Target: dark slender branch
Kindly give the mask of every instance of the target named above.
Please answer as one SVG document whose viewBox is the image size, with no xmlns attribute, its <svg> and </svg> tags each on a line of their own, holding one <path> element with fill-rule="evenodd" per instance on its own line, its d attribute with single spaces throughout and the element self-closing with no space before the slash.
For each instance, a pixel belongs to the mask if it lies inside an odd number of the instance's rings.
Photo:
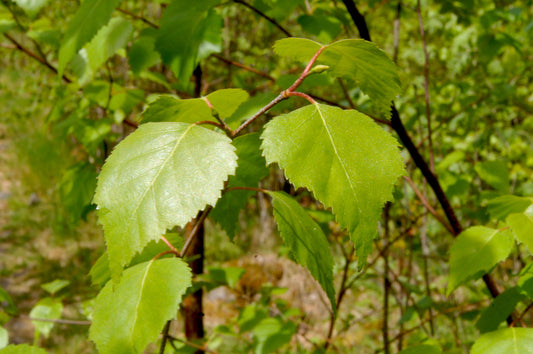
<svg viewBox="0 0 533 354">
<path fill-rule="evenodd" d="M 159 25 L 153 22 L 142 16 L 137 15 L 126 10 L 121 8 L 117 8 L 116 10 L 124 14 L 133 18 L 141 21 L 145 23 L 154 28 L 159 28 Z"/>
<path fill-rule="evenodd" d="M 2 34 L 13 44 L 14 44 L 16 48 L 23 52 L 49 69 L 56 74 L 58 73 L 57 69 L 50 63 L 44 58 L 41 57 L 22 45 L 9 34 L 7 33 Z M 67 83 L 71 83 L 73 81 L 65 75 L 62 75 L 62 79 Z"/>
<path fill-rule="evenodd" d="M 256 13 L 260 16 L 264 18 L 275 26 L 288 37 L 292 37 L 292 35 L 282 26 L 274 19 L 265 14 L 261 11 L 253 6 L 241 0 L 232 0 L 236 3 L 242 4 L 243 5 Z"/>
<path fill-rule="evenodd" d="M 198 231 L 211 210 L 212 210 L 212 206 L 208 206 L 201 214 L 200 216 L 195 223 L 195 224 L 189 235 L 182 248 L 180 252 L 180 257 L 183 258 L 186 254 L 186 253 L 192 242 Z"/>
<path fill-rule="evenodd" d="M 434 192 L 450 223 L 454 231 L 453 236 L 458 236 L 463 230 L 448 199 L 443 190 L 437 177 L 432 172 L 411 139 L 400 119 L 399 113 L 393 103 L 391 107 L 391 126 L 398 135 L 405 148 L 407 149 L 413 160 Z M 353 0 L 343 0 L 343 1 L 355 24 L 362 38 L 370 41 L 370 37 L 365 19 L 358 11 Z M 493 298 L 499 295 L 499 291 L 494 281 L 489 274 L 484 274 L 483 279 Z M 507 318 L 508 324 L 513 322 L 512 315 Z"/>
<path fill-rule="evenodd" d="M 358 10 L 353 0 L 343 0 L 343 2 L 354 23 L 356 26 L 362 39 L 369 41 L 371 41 L 371 39 L 367 25 L 364 17 Z"/>
<path fill-rule="evenodd" d="M 171 323 L 170 319 L 169 321 L 167 321 L 164 328 L 162 332 L 162 339 L 160 347 L 159 354 L 164 354 L 167 340 L 169 339 L 169 332 Z"/>
</svg>

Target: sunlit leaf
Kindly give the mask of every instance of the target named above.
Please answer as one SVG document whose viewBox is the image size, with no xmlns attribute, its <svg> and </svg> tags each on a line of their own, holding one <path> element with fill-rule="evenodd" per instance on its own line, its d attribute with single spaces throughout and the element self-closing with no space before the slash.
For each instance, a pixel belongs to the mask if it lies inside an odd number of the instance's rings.
<svg viewBox="0 0 533 354">
<path fill-rule="evenodd" d="M 295 187 L 307 187 L 327 207 L 331 207 L 336 219 L 342 226 L 347 228 L 355 245 L 362 265 L 370 252 L 383 205 L 392 198 L 393 185 L 404 172 L 402 160 L 395 139 L 362 113 L 352 110 L 342 110 L 338 108 L 319 104 L 304 107 L 290 113 L 276 117 L 268 123 L 262 136 L 264 155 L 268 163 L 278 163 Z"/>
<path fill-rule="evenodd" d="M 533 252 L 533 206 L 529 206 L 524 213 L 517 213 L 511 214 L 507 217 L 506 222 L 510 226 L 520 242 L 524 243 L 528 248 L 531 254 Z"/>
<path fill-rule="evenodd" d="M 120 283 L 115 286 L 110 282 L 103 288 L 97 298 L 89 336 L 96 344 L 100 353 L 104 354 L 127 353 L 141 353 L 147 345 L 157 339 L 166 321 L 170 320 L 176 317 L 179 304 L 184 293 L 191 284 L 191 273 L 186 264 L 179 258 L 166 258 L 139 264 L 124 271 Z"/>
<path fill-rule="evenodd" d="M 324 290 L 327 295 L 332 307 L 333 312 L 336 313 L 336 306 L 335 291 L 333 281 L 333 258 L 329 249 L 329 245 L 326 237 L 321 229 L 297 202 L 288 195 L 282 192 L 268 192 L 272 199 L 275 219 L 285 244 L 288 248 L 291 255 L 294 260 L 309 270 L 311 274 L 318 282 Z"/>
<path fill-rule="evenodd" d="M 140 252 L 149 241 L 158 239 L 166 230 L 176 226 L 182 227 L 207 205 L 215 205 L 225 180 L 235 171 L 237 158 L 230 140 L 225 135 L 214 132 L 199 126 L 182 123 L 148 123 L 141 126 L 117 146 L 106 162 L 100 174 L 94 200 L 99 208 L 99 221 L 103 225 L 107 245 L 112 276 L 116 280 L 120 274 L 122 267 L 128 263 L 136 252 Z"/>
<path fill-rule="evenodd" d="M 59 53 L 59 64 L 58 71 L 61 76 L 66 66 L 72 58 L 86 43 L 90 41 L 100 28 L 106 24 L 111 17 L 113 11 L 117 7 L 121 0 L 85 0 L 81 5 L 73 19 L 70 22 L 63 39 Z"/>
<path fill-rule="evenodd" d="M 487 333 L 477 339 L 471 349 L 470 354 L 487 354 L 520 353 L 529 354 L 533 353 L 533 329 L 529 328 L 506 328 L 496 331 Z"/>
<path fill-rule="evenodd" d="M 225 119 L 231 116 L 240 105 L 247 100 L 249 96 L 247 92 L 241 89 L 221 89 L 223 90 L 218 90 L 211 93 L 206 97 L 209 101 L 214 107 L 220 118 Z"/>
<path fill-rule="evenodd" d="M 513 246 L 513 237 L 508 230 L 499 230 L 481 226 L 474 226 L 462 232 L 456 239 L 450 250 L 450 269 L 449 280 L 447 288 L 447 296 L 459 286 L 470 280 L 479 278 L 486 273 L 499 262 L 507 258 Z"/>
<path fill-rule="evenodd" d="M 279 55 L 291 57 L 307 63 L 320 48 L 325 47 L 315 63 L 330 66 L 328 72 L 337 77 L 345 78 L 353 81 L 372 99 L 377 101 L 383 107 L 388 108 L 391 102 L 400 91 L 400 82 L 396 67 L 386 54 L 373 43 L 360 39 L 350 39 L 338 41 L 325 46 L 319 43 L 299 38 L 286 38 L 275 42 L 274 51 Z"/>
<path fill-rule="evenodd" d="M 2 349 L 0 349 L 0 353 L 3 354 L 48 354 L 47 351 L 41 348 L 35 346 L 31 346 L 27 344 L 21 344 L 19 345 L 9 345 L 6 347 Z"/>
</svg>

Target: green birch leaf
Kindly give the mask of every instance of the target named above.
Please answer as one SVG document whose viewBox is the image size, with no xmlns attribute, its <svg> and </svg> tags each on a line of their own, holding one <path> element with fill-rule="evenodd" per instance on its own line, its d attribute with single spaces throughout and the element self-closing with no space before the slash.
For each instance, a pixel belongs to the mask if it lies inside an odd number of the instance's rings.
<svg viewBox="0 0 533 354">
<path fill-rule="evenodd" d="M 161 20 L 161 24 L 156 42 L 156 48 L 159 52 L 164 63 L 169 66 L 180 82 L 183 88 L 187 84 L 197 63 L 199 48 L 203 41 L 205 33 L 209 25 L 209 21 L 216 21 L 216 19 L 209 16 L 209 11 L 213 6 L 218 4 L 220 0 L 198 0 L 193 2 L 186 0 L 173 0 L 164 11 Z"/>
<path fill-rule="evenodd" d="M 311 60 L 315 53 L 323 46 L 322 44 L 309 39 L 292 37 L 290 38 L 286 38 L 276 41 L 273 47 L 275 53 L 279 56 L 287 57 L 295 60 L 301 62 L 305 63 Z"/>
<path fill-rule="evenodd" d="M 441 354 L 442 350 L 440 346 L 428 344 L 420 344 L 422 345 L 418 345 L 407 348 L 398 353 L 399 354 Z"/>
<path fill-rule="evenodd" d="M 111 276 L 109 265 L 108 255 L 105 251 L 97 260 L 91 268 L 89 275 L 91 278 L 91 283 L 94 285 L 98 285 L 102 287 L 110 280 Z M 159 240 L 150 241 L 142 251 L 133 257 L 127 268 L 131 267 L 140 263 L 146 262 L 152 259 L 162 252 L 170 250 L 168 246 L 163 240 L 159 239 Z M 180 250 L 183 245 L 184 241 L 182 236 L 177 233 L 166 233 L 164 236 L 173 246 Z"/>
<path fill-rule="evenodd" d="M 526 297 L 520 293 L 520 288 L 516 287 L 512 287 L 499 294 L 492 302 L 489 307 L 485 308 L 481 314 L 481 315 L 476 323 L 476 327 L 483 333 L 489 332 L 498 329 L 500 323 L 504 322 L 508 316 L 512 313 L 519 302 Z"/>
<path fill-rule="evenodd" d="M 117 7 L 121 0 L 85 0 L 80 7 L 71 21 L 64 36 L 59 53 L 59 59 L 58 74 L 61 76 L 68 63 L 73 57 L 85 44 L 89 42 L 102 26 L 106 25 L 110 19 L 113 11 Z"/>
<path fill-rule="evenodd" d="M 456 239 L 450 250 L 450 263 L 449 280 L 447 290 L 447 295 L 451 294 L 456 288 L 470 280 L 479 278 L 486 273 L 499 262 L 507 258 L 513 247 L 513 237 L 508 230 L 499 230 L 481 226 L 474 226 L 462 232 Z"/>
<path fill-rule="evenodd" d="M 103 354 L 136 353 L 142 353 L 146 346 L 157 339 L 166 321 L 174 319 L 183 295 L 191 284 L 192 275 L 187 265 L 179 258 L 165 258 L 142 263 L 125 270 L 120 282 L 113 291 L 113 285 L 110 281 L 97 296 L 89 336 L 91 340 L 95 342 L 99 352 Z"/>
<path fill-rule="evenodd" d="M 489 161 L 481 162 L 475 165 L 474 168 L 478 174 L 481 179 L 495 189 L 501 192 L 505 193 L 509 193 L 510 186 L 510 182 L 509 171 L 507 167 L 506 163 L 500 160 L 496 160 L 494 161 Z"/>
<path fill-rule="evenodd" d="M 69 168 L 63 176 L 59 185 L 59 194 L 66 213 L 73 224 L 77 224 L 82 217 L 90 210 L 90 206 L 96 187 L 97 173 L 95 167 L 87 162 L 81 162 Z"/>
<path fill-rule="evenodd" d="M 526 354 L 533 354 L 533 329 L 529 328 L 506 328 L 497 331 L 486 333 L 476 340 L 469 354 L 501 354 L 505 353 Z"/>
<path fill-rule="evenodd" d="M 5 348 L 9 343 L 9 334 L 7 330 L 4 327 L 0 326 L 0 349 Z"/>
<path fill-rule="evenodd" d="M 533 251 L 533 206 L 531 206 L 523 213 L 515 213 L 508 216 L 506 220 L 507 224 L 510 226 L 520 242 L 524 243 L 528 248 L 531 254 Z"/>
<path fill-rule="evenodd" d="M 166 230 L 176 226 L 182 227 L 207 205 L 215 205 L 225 181 L 235 171 L 237 158 L 230 140 L 224 135 L 199 126 L 182 123 L 148 123 L 141 126 L 117 146 L 106 162 L 99 177 L 94 201 L 99 207 L 99 221 L 103 225 L 109 256 L 111 274 L 113 279 L 117 281 L 123 267 L 129 262 L 136 252 L 140 252 L 149 241 L 158 239 Z"/>
<path fill-rule="evenodd" d="M 224 89 L 215 91 L 204 98 L 182 99 L 169 95 L 162 95 L 148 106 L 143 113 L 143 122 L 155 122 L 159 121 L 174 122 L 183 122 L 192 123 L 205 120 L 216 121 L 205 99 L 209 101 L 221 119 L 225 119 L 232 115 L 240 104 L 248 99 L 248 93 L 240 89 Z"/>
<path fill-rule="evenodd" d="M 204 32 L 203 39 L 199 46 L 198 51 L 198 60 L 202 60 L 208 58 L 211 54 L 216 53 L 220 53 L 222 50 L 222 34 L 223 22 L 224 20 L 222 16 L 212 9 L 210 9 L 207 16 L 206 21 L 207 25 Z"/>
<path fill-rule="evenodd" d="M 206 97 L 213 106 L 215 110 L 219 115 L 220 119 L 226 119 L 230 117 L 242 103 L 248 100 L 249 96 L 247 92 L 241 89 L 221 89 L 213 92 Z"/>
<path fill-rule="evenodd" d="M 0 349 L 0 353 L 3 354 L 48 354 L 47 351 L 41 348 L 35 346 L 31 346 L 27 344 L 22 344 L 20 345 L 9 345 L 6 347 L 2 349 Z"/>
<path fill-rule="evenodd" d="M 135 41 L 129 49 L 128 54 L 129 63 L 132 71 L 135 75 L 140 75 L 143 71 L 160 62 L 161 59 L 157 51 L 155 51 L 155 35 L 150 35 L 151 31 L 144 31 L 141 33 L 146 33 L 135 40 Z"/>
<path fill-rule="evenodd" d="M 201 99 L 181 99 L 168 95 L 163 95 L 149 105 L 147 109 L 142 113 L 142 122 L 179 122 L 192 123 L 205 120 L 214 120 L 211 114 L 211 112 L 205 101 Z"/>
<path fill-rule="evenodd" d="M 258 132 L 237 137 L 233 142 L 238 158 L 238 166 L 234 176 L 230 176 L 227 187 L 257 187 L 260 180 L 267 176 L 269 172 L 264 158 L 261 154 L 260 147 L 261 144 Z M 255 191 L 239 190 L 233 190 L 224 194 L 218 201 L 215 207 L 210 214 L 211 218 L 217 222 L 226 232 L 232 240 L 235 235 L 237 230 L 240 211 L 245 208 L 249 197 L 255 194 Z"/>
<path fill-rule="evenodd" d="M 38 13 L 40 9 L 46 5 L 49 1 L 50 0 L 14 0 L 15 3 L 21 8 L 31 17 L 33 17 Z"/>
<path fill-rule="evenodd" d="M 336 219 L 343 227 L 347 228 L 354 243 L 362 266 L 371 250 L 378 223 L 384 203 L 393 199 L 392 192 L 393 186 L 404 171 L 403 164 L 396 140 L 365 115 L 353 110 L 347 110 L 320 104 L 315 104 L 304 107 L 284 115 L 278 116 L 268 123 L 262 135 L 264 156 L 269 164 L 276 162 L 284 170 L 286 175 L 296 188 L 307 187 L 327 208 L 331 207 Z"/>
<path fill-rule="evenodd" d="M 82 50 L 81 55 L 85 61 L 85 65 L 76 65 L 82 69 L 77 70 L 76 74 L 80 79 L 80 85 L 89 81 L 100 67 L 121 48 L 126 45 L 132 33 L 133 29 L 131 22 L 122 18 L 112 18 L 108 24 L 101 28 L 91 41 Z"/>
<path fill-rule="evenodd" d="M 280 233 L 294 260 L 308 269 L 311 274 L 319 283 L 327 295 L 332 307 L 334 313 L 336 316 L 336 305 L 335 292 L 333 280 L 333 258 L 330 251 L 327 239 L 321 229 L 316 223 L 295 200 L 285 193 L 281 192 L 268 192 L 272 198 L 274 214 Z"/>
<path fill-rule="evenodd" d="M 41 333 L 46 337 L 48 337 L 55 323 L 52 321 L 60 318 L 63 310 L 63 305 L 60 300 L 47 297 L 38 301 L 36 305 L 32 309 L 30 313 L 30 317 L 32 318 L 50 320 L 50 322 L 44 321 L 40 321 L 36 320 L 32 322 L 36 330 Z"/>
<path fill-rule="evenodd" d="M 521 213 L 525 211 L 529 206 L 533 204 L 532 198 L 516 196 L 514 195 L 504 195 L 492 199 L 488 201 L 487 206 L 488 211 L 491 217 L 498 220 L 504 221 L 508 215 L 515 213 Z"/>
<path fill-rule="evenodd" d="M 400 80 L 395 65 L 386 54 L 373 43 L 360 39 L 350 39 L 338 41 L 326 46 L 319 43 L 298 38 L 287 38 L 275 42 L 274 51 L 279 55 L 292 57 L 299 61 L 308 62 L 320 48 L 325 47 L 315 63 L 330 66 L 327 72 L 336 77 L 342 77 L 353 81 L 371 98 L 383 106 L 388 108 L 391 102 L 400 91 Z"/>
</svg>

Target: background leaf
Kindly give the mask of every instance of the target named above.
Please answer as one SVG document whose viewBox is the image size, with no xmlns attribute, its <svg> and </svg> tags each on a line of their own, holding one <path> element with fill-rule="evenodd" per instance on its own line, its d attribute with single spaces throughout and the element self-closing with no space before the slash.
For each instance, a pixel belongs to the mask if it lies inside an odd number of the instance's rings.
<svg viewBox="0 0 533 354">
<path fill-rule="evenodd" d="M 255 133 L 237 137 L 233 142 L 238 158 L 238 166 L 234 176 L 230 176 L 228 181 L 227 188 L 234 187 L 258 187 L 259 181 L 268 175 L 269 170 L 266 166 L 266 162 L 260 151 L 260 145 L 259 134 Z M 233 190 L 223 194 L 223 195 L 218 201 L 215 207 L 210 213 L 211 218 L 221 225 L 228 235 L 232 239 L 236 233 L 238 225 L 240 211 L 245 207 L 250 196 L 254 195 L 257 192 L 244 190 Z"/>
<path fill-rule="evenodd" d="M 289 249 L 291 255 L 294 260 L 309 270 L 311 274 L 319 283 L 327 295 L 334 313 L 336 316 L 336 302 L 334 285 L 333 280 L 333 266 L 334 264 L 327 239 L 321 229 L 297 202 L 284 192 L 268 192 L 272 199 L 275 219 L 285 244 Z"/>
<path fill-rule="evenodd" d="M 190 285 L 192 276 L 188 267 L 180 258 L 166 258 L 139 264 L 125 271 L 121 280 L 114 291 L 111 281 L 106 285 L 97 297 L 90 334 L 90 339 L 95 342 L 100 353 L 104 354 L 127 353 L 141 353 L 149 343 L 156 340 L 166 321 L 175 318 L 182 296 Z"/>
<path fill-rule="evenodd" d="M 131 22 L 122 18 L 112 18 L 108 24 L 101 28 L 88 44 L 81 50 L 80 54 L 75 57 L 77 64 L 72 66 L 78 68 L 74 71 L 79 80 L 82 85 L 88 82 L 94 75 L 101 66 L 121 48 L 125 47 L 132 33 L 133 29 Z"/>
<path fill-rule="evenodd" d="M 533 202 L 532 198 L 523 197 L 512 195 L 503 195 L 489 200 L 487 205 L 488 211 L 491 217 L 498 220 L 504 221 L 509 214 L 517 213 L 521 213 L 525 211 Z"/>
<path fill-rule="evenodd" d="M 59 299 L 55 299 L 47 297 L 38 301 L 36 305 L 33 308 L 30 313 L 31 318 L 51 320 L 56 320 L 60 318 L 63 310 L 63 305 Z M 42 334 L 46 337 L 49 336 L 51 331 L 54 326 L 54 322 L 48 322 L 36 320 L 32 322 L 35 327 L 36 331 Z"/>
<path fill-rule="evenodd" d="M 501 192 L 505 193 L 509 193 L 510 183 L 509 171 L 506 164 L 506 163 L 500 160 L 493 161 L 487 161 L 478 163 L 474 167 L 481 179 L 492 187 Z"/>
<path fill-rule="evenodd" d="M 507 258 L 513 246 L 513 240 L 512 236 L 508 230 L 499 230 L 481 226 L 475 226 L 469 228 L 461 233 L 456 239 L 450 250 L 450 263 L 449 280 L 447 290 L 447 296 L 460 285 L 472 279 L 477 279 L 487 272 L 499 262 Z"/>
<path fill-rule="evenodd" d="M 491 354 L 514 353 L 533 353 L 533 329 L 529 328 L 507 328 L 496 331 L 487 333 L 477 339 L 471 349 L 470 354 Z"/>
<path fill-rule="evenodd" d="M 164 63 L 168 65 L 179 80 L 182 87 L 185 87 L 196 65 L 200 46 L 204 40 L 204 36 L 209 25 L 209 21 L 219 21 L 215 18 L 208 15 L 210 8 L 219 3 L 219 0 L 199 0 L 192 2 L 185 0 L 175 0 L 169 4 L 163 13 L 158 37 L 156 41 L 156 48 L 159 52 Z"/>
<path fill-rule="evenodd" d="M 141 126 L 117 146 L 106 162 L 99 177 L 94 201 L 99 207 L 99 219 L 104 228 L 112 277 L 116 280 L 123 266 L 129 262 L 135 253 L 141 251 L 149 241 L 158 239 L 166 230 L 176 226 L 183 226 L 208 204 L 214 206 L 219 196 L 224 182 L 235 170 L 237 158 L 230 140 L 226 136 L 195 125 L 180 123 L 148 123 Z"/>
<path fill-rule="evenodd" d="M 31 346 L 27 344 L 22 344 L 20 345 L 10 345 L 2 349 L 0 349 L 0 353 L 3 354 L 49 354 L 43 349 L 35 346 Z"/>
<path fill-rule="evenodd" d="M 513 287 L 506 290 L 500 294 L 491 302 L 490 306 L 484 309 L 480 317 L 476 323 L 476 327 L 480 330 L 481 333 L 484 333 L 496 330 L 502 322 L 504 322 L 508 316 L 512 313 L 519 302 L 526 297 L 520 293 L 520 289 L 517 287 Z"/>
<path fill-rule="evenodd" d="M 393 185 L 403 173 L 403 162 L 398 150 L 396 140 L 373 122 L 370 118 L 357 111 L 347 110 L 320 104 L 303 107 L 290 113 L 276 117 L 268 123 L 262 136 L 264 155 L 268 163 L 278 163 L 295 187 L 305 187 L 311 190 L 326 207 L 331 207 L 338 223 L 347 228 L 354 243 L 362 266 L 370 252 L 383 205 L 387 201 L 392 200 Z"/>
<path fill-rule="evenodd" d="M 59 62 L 58 71 L 61 76 L 65 68 L 68 63 L 76 53 L 79 50 L 88 42 L 89 42 L 99 29 L 107 23 L 111 17 L 113 11 L 117 7 L 121 0 L 85 0 L 81 5 L 73 19 L 70 22 L 63 39 L 59 53 Z"/>
<path fill-rule="evenodd" d="M 142 115 L 143 119 L 142 118 L 143 123 L 148 122 L 179 122 L 192 123 L 204 120 L 214 120 L 211 114 L 210 110 L 205 101 L 199 98 L 191 99 L 180 99 L 176 97 L 168 95 L 162 95 L 149 105 Z"/>
<path fill-rule="evenodd" d="M 524 213 L 515 213 L 508 216 L 506 220 L 507 224 L 510 226 L 520 242 L 525 244 L 528 248 L 530 253 L 533 253 L 533 206 L 529 206 Z"/>
</svg>

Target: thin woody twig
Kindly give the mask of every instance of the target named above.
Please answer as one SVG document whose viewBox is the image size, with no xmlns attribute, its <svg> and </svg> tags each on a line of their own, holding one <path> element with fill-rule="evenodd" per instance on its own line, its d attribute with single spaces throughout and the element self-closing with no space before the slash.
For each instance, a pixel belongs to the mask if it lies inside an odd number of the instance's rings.
<svg viewBox="0 0 533 354">
<path fill-rule="evenodd" d="M 4 36 L 18 49 L 23 52 L 49 69 L 56 74 L 58 73 L 58 70 L 49 62 L 44 58 L 41 57 L 25 47 L 15 39 L 8 33 L 3 33 Z M 63 73 L 62 78 L 65 82 L 70 83 L 73 81 L 65 75 Z"/>
<path fill-rule="evenodd" d="M 260 16 L 264 18 L 275 26 L 288 37 L 292 37 L 292 35 L 282 26 L 274 19 L 265 14 L 261 11 L 253 6 L 241 0 L 232 0 L 236 3 L 237 3 L 241 4 L 250 9 L 256 13 Z"/>
</svg>

